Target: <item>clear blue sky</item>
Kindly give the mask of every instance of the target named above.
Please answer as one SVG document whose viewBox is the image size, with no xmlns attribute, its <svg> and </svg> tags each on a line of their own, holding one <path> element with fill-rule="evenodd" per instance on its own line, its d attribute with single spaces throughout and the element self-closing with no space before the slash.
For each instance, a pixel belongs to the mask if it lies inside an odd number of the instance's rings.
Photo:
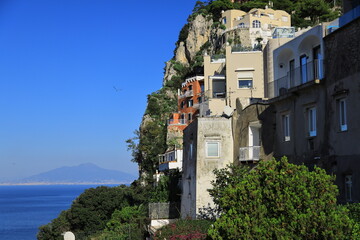
<svg viewBox="0 0 360 240">
<path fill-rule="evenodd" d="M 133 131 L 138 128 L 146 106 L 146 95 L 161 87 L 164 63 L 171 58 L 179 32 L 197 0 L 155 0 L 149 1 L 101 0 L 0 0 L 0 178 L 21 178 L 63 166 L 73 166 L 83 163 L 91 162 L 103 168 L 119 170 L 137 175 L 137 165 L 130 162 L 131 157 L 126 148 L 125 140 L 133 136 Z"/>
</svg>

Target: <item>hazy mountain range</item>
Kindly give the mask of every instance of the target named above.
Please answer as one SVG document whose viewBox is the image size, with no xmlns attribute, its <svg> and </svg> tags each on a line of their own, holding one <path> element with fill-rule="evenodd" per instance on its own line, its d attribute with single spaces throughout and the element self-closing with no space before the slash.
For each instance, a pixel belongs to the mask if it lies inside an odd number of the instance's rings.
<svg viewBox="0 0 360 240">
<path fill-rule="evenodd" d="M 115 170 L 110 170 L 99 167 L 91 163 L 87 163 L 76 166 L 70 167 L 63 167 L 59 168 L 35 175 L 18 180 L 14 181 L 6 182 L 12 184 L 98 184 L 129 184 L 137 178 L 130 174 Z"/>
</svg>

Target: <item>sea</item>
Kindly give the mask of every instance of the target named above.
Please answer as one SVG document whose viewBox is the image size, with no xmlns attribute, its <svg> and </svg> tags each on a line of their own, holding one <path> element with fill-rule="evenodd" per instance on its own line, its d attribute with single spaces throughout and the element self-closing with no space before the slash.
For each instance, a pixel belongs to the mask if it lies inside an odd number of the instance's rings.
<svg viewBox="0 0 360 240">
<path fill-rule="evenodd" d="M 69 209 L 73 201 L 86 189 L 99 186 L 100 185 L 29 185 L 25 186 L 0 186 L 0 240 L 35 240 L 38 230 L 40 226 L 48 223 L 59 215 L 61 211 Z M 106 185 L 109 186 L 116 186 L 114 185 Z"/>
</svg>

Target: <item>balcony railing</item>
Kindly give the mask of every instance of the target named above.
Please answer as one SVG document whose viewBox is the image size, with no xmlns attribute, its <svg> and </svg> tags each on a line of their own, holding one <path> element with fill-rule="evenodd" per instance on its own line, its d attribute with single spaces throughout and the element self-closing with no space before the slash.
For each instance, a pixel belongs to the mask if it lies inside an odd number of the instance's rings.
<svg viewBox="0 0 360 240">
<path fill-rule="evenodd" d="M 216 55 L 212 55 L 211 58 L 211 62 L 213 62 L 224 61 L 226 57 L 224 54 L 214 54 Z"/>
<path fill-rule="evenodd" d="M 260 146 L 250 146 L 248 147 L 241 147 L 239 150 L 239 161 L 258 161 L 260 158 Z"/>
<path fill-rule="evenodd" d="M 279 96 L 285 94 L 290 89 L 294 87 L 299 86 L 308 82 L 318 79 L 320 80 L 324 78 L 323 60 L 315 60 L 308 63 L 291 71 L 288 71 L 286 76 L 279 78 L 272 82 L 268 83 L 268 97 L 271 98 Z"/>
<path fill-rule="evenodd" d="M 168 121 L 168 125 L 184 125 L 188 124 L 188 120 L 186 119 L 169 119 Z"/>
<path fill-rule="evenodd" d="M 187 91 L 183 94 L 178 97 L 180 98 L 193 97 L 193 90 L 189 90 Z"/>
<path fill-rule="evenodd" d="M 234 52 L 245 52 L 254 51 L 252 47 L 245 46 L 239 45 L 235 45 L 231 47 L 231 51 Z"/>
</svg>

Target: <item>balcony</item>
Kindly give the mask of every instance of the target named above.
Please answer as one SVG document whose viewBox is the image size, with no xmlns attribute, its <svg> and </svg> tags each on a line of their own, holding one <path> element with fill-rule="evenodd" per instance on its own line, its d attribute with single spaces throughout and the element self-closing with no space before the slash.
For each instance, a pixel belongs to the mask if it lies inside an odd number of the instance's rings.
<svg viewBox="0 0 360 240">
<path fill-rule="evenodd" d="M 171 151 L 164 153 L 166 154 L 160 154 L 159 157 L 159 171 L 162 172 L 166 170 L 175 169 L 182 169 L 182 149 L 179 149 Z"/>
<path fill-rule="evenodd" d="M 187 91 L 183 94 L 179 96 L 179 98 L 183 98 L 192 97 L 194 96 L 193 91 L 194 90 L 189 90 Z"/>
<path fill-rule="evenodd" d="M 286 76 L 279 78 L 272 82 L 268 83 L 268 92 L 269 98 L 273 98 L 287 93 L 289 89 L 299 86 L 308 82 L 316 80 L 320 80 L 324 78 L 323 60 L 315 60 L 313 61 L 287 72 Z"/>
<path fill-rule="evenodd" d="M 260 157 L 260 146 L 250 146 L 248 147 L 241 147 L 239 150 L 239 160 L 240 162 L 255 161 L 259 161 Z"/>
<path fill-rule="evenodd" d="M 188 120 L 186 119 L 169 119 L 167 123 L 169 124 L 167 125 L 186 125 L 188 124 Z"/>
</svg>

